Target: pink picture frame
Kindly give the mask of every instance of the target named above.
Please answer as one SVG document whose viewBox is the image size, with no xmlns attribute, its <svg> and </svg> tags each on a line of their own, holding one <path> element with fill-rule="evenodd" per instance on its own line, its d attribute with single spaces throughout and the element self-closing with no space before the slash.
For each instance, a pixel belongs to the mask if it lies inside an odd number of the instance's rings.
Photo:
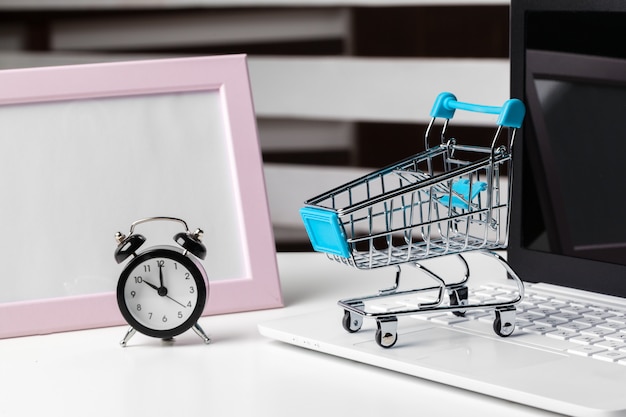
<svg viewBox="0 0 626 417">
<path fill-rule="evenodd" d="M 24 69 L 0 71 L 0 131 L 4 131 L 2 115 L 6 109 L 36 124 L 34 109 L 53 108 L 59 103 L 96 103 L 98 108 L 105 107 L 117 99 L 139 98 L 149 103 L 153 97 L 167 100 L 187 94 L 206 94 L 217 103 L 218 111 L 206 115 L 206 120 L 223 127 L 224 148 L 229 156 L 222 173 L 217 171 L 214 176 L 230 178 L 228 187 L 233 193 L 231 210 L 208 214 L 202 221 L 219 223 L 227 217 L 239 228 L 233 231 L 235 253 L 220 258 L 237 265 L 233 276 L 211 280 L 211 264 L 207 268 L 210 278 L 210 294 L 203 315 L 210 315 L 281 307 L 283 306 L 256 124 L 245 55 L 165 59 Z M 117 211 L 108 209 L 100 222 L 99 216 L 94 216 L 80 228 L 93 229 L 84 243 L 78 244 L 66 261 L 68 268 L 81 260 L 85 252 L 112 268 L 102 275 L 110 289 L 49 296 L 39 294 L 34 298 L 0 301 L 0 338 L 14 337 L 119 325 L 125 324 L 117 305 L 114 286 L 124 265 L 115 265 L 112 254 L 115 248 L 112 229 L 104 239 L 111 246 L 105 250 L 92 249 L 90 243 L 103 240 L 98 228 L 109 220 L 106 213 Z M 22 286 L 31 281 L 29 274 L 38 264 L 43 254 L 31 253 L 33 268 L 22 267 L 20 276 L 0 274 L 0 294 L 4 285 Z M 185 166 L 185 174 L 193 177 L 193 186 L 201 190 L 205 187 L 205 178 L 197 178 L 193 170 L 203 168 L 202 176 L 212 176 L 211 163 Z M 0 153 L 8 154 L 23 142 L 32 142 L 19 137 L 21 129 L 18 125 L 12 138 L 0 139 Z M 47 193 L 46 177 L 54 177 L 54 172 L 45 172 L 38 176 L 38 181 L 21 186 L 19 175 L 7 180 L 17 189 L 28 188 L 41 183 Z M 129 187 L 125 181 L 117 181 L 112 185 L 90 187 L 96 199 L 105 189 Z M 11 236 L 11 245 L 28 247 L 31 239 L 36 242 L 38 237 Z M 0 205 L 10 212 L 9 208 L 23 203 L 14 199 L 8 201 L 0 196 Z M 91 119 L 88 125 L 95 131 L 107 128 L 108 121 L 103 121 L 102 129 Z M 60 257 L 50 247 L 42 252 L 54 260 Z M 126 232 L 130 222 L 124 218 L 124 223 L 111 226 Z M 31 209 L 31 217 L 47 210 L 45 201 L 39 210 Z M 148 124 L 157 119 L 137 120 L 138 127 Z M 146 213 L 150 216 L 168 216 L 176 213 Z M 159 164 L 166 166 L 177 161 L 161 160 Z M 98 275 L 97 268 L 90 268 L 89 275 Z M 204 239 L 220 240 L 220 235 L 209 236 Z M 223 197 L 210 195 L 211 199 L 218 201 Z M 185 113 L 175 120 L 184 122 Z M 72 282 L 83 278 L 66 277 Z M 101 140 L 96 147 L 105 148 Z M 199 153 L 190 148 L 189 155 Z M 193 110 L 203 115 L 196 105 Z M 72 236 L 82 236 L 80 230 Z M 60 243 L 58 249 L 68 246 Z M 204 115 L 199 122 L 204 125 Z M 106 171 L 102 178 L 106 181 Z"/>
</svg>

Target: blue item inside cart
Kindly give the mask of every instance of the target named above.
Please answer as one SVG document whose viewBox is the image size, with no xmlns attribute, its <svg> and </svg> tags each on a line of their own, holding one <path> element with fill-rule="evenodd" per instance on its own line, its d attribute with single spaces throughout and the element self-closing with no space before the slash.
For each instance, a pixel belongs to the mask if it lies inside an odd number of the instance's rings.
<svg viewBox="0 0 626 417">
<path fill-rule="evenodd" d="M 336 212 L 326 210 L 313 207 L 305 207 L 300 209 L 300 214 L 306 230 L 314 250 L 346 258 L 350 258 L 351 254 L 340 221 Z"/>
<path fill-rule="evenodd" d="M 475 182 L 470 185 L 470 179 L 461 179 L 452 183 L 452 206 L 461 209 L 469 210 L 469 203 L 477 197 L 479 193 L 487 189 L 487 183 L 480 181 Z M 445 195 L 438 200 L 448 208 L 450 204 L 450 195 Z"/>
</svg>

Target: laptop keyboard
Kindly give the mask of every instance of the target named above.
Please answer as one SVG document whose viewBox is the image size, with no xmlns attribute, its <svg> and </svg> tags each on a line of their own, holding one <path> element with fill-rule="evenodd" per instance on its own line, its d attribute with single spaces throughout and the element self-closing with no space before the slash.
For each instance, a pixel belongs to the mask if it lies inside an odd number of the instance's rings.
<svg viewBox="0 0 626 417">
<path fill-rule="evenodd" d="M 626 366 L 626 307 L 612 300 L 603 300 L 602 296 L 595 298 L 588 298 L 581 296 L 580 291 L 549 286 L 544 284 L 526 284 L 525 296 L 522 302 L 517 305 L 515 332 L 508 339 L 521 343 L 560 351 Z M 448 312 L 419 313 L 410 317 L 420 320 L 429 320 L 435 323 L 444 324 L 474 332 L 494 334 L 492 327 L 495 314 L 492 310 L 468 310 L 463 318 Z M 505 302 L 514 298 L 516 287 L 500 283 L 485 285 L 469 289 L 469 304 L 474 305 L 484 303 Z M 405 300 L 397 300 L 392 303 L 383 303 L 372 306 L 378 310 L 397 311 L 410 307 L 411 301 Z M 412 304 L 417 305 L 414 299 Z"/>
</svg>

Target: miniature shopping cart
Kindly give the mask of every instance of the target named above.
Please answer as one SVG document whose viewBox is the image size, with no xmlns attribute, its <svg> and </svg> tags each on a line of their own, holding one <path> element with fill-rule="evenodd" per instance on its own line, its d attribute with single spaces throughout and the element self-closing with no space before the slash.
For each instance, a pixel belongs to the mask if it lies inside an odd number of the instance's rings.
<svg viewBox="0 0 626 417">
<path fill-rule="evenodd" d="M 396 266 L 395 285 L 368 296 L 341 300 L 337 303 L 344 309 L 343 326 L 349 333 L 360 330 L 364 317 L 375 319 L 377 324 L 375 339 L 381 347 L 392 347 L 397 341 L 397 316 L 438 311 L 448 312 L 461 317 L 471 310 L 495 310 L 494 331 L 501 336 L 509 336 L 514 330 L 516 305 L 522 300 L 524 291 L 523 283 L 504 259 L 493 251 L 507 247 L 512 166 L 512 149 L 516 129 L 520 127 L 525 113 L 524 103 L 516 99 L 507 100 L 502 107 L 486 106 L 460 102 L 451 93 L 440 93 L 431 112 L 432 118 L 426 130 L 424 151 L 308 200 L 300 213 L 314 250 L 326 253 L 328 258 L 359 269 L 369 269 Z M 469 265 L 462 254 L 470 251 L 480 251 L 497 261 L 518 286 L 511 300 L 470 303 L 468 296 Z M 474 146 L 462 144 L 453 138 L 447 138 L 448 125 L 457 110 L 498 115 L 494 135 L 489 146 Z M 450 284 L 419 262 L 444 255 L 457 255 L 464 269 L 464 277 Z M 400 264 L 413 265 L 435 281 L 433 285 L 400 291 Z M 422 300 L 412 306 L 387 312 L 368 308 L 369 303 L 387 297 L 412 296 Z M 431 147 L 436 132 L 440 132 L 438 143 Z"/>
</svg>

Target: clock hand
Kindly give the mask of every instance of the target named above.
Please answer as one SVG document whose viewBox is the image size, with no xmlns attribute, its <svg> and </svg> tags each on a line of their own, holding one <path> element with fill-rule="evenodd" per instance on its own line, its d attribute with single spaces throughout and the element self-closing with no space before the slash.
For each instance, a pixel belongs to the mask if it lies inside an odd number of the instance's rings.
<svg viewBox="0 0 626 417">
<path fill-rule="evenodd" d="M 185 308 L 187 307 L 178 301 L 174 299 L 168 295 L 166 295 L 166 297 L 178 304 L 184 308 Z"/>
<path fill-rule="evenodd" d="M 149 282 L 144 279 L 144 280 L 141 281 L 146 284 L 150 287 L 157 291 L 159 290 L 159 288 L 153 284 Z"/>
<path fill-rule="evenodd" d="M 160 287 L 163 288 L 163 270 L 162 272 L 163 267 L 160 263 L 159 265 L 159 273 Z"/>
<path fill-rule="evenodd" d="M 159 287 L 145 280 L 142 280 L 143 283 L 145 283 L 150 287 L 157 291 L 158 295 L 161 296 L 167 296 L 168 290 L 167 292 L 167 288 L 163 287 L 164 286 Z"/>
</svg>

